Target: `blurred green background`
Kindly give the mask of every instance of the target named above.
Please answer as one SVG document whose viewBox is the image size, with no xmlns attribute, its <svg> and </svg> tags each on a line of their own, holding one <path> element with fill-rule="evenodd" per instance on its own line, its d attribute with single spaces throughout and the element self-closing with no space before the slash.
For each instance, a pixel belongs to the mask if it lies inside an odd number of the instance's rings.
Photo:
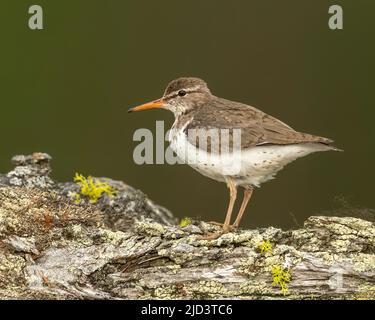
<svg viewBox="0 0 375 320">
<path fill-rule="evenodd" d="M 369 0 L 343 1 L 309 0 L 199 1 L 81 0 L 39 1 L 7 0 L 2 2 L 1 28 L 0 81 L 1 88 L 0 173 L 11 169 L 9 161 L 12 155 L 42 151 L 53 155 L 54 178 L 71 181 L 75 172 L 115 178 L 141 189 L 157 202 L 169 208 L 179 217 L 188 216 L 220 221 L 224 219 L 228 196 L 226 186 L 202 176 L 189 167 L 181 165 L 135 165 L 131 156 L 136 143 L 131 138 L 137 128 L 155 129 L 155 120 L 166 120 L 167 129 L 173 122 L 173 115 L 166 111 L 152 111 L 134 114 L 125 113 L 129 107 L 160 97 L 169 81 L 180 76 L 198 76 L 207 81 L 213 93 L 219 96 L 249 104 L 279 118 L 298 130 L 333 138 L 344 153 L 327 153 L 315 154 L 294 162 L 281 172 L 274 181 L 264 184 L 255 194 L 243 222 L 244 227 L 275 225 L 286 228 L 294 225 L 292 214 L 300 224 L 306 217 L 337 206 L 335 199 L 344 197 L 352 205 L 375 207 L 374 187 L 375 139 L 374 72 L 375 1 Z M 28 29 L 28 7 L 33 4 L 43 5 L 45 30 L 35 31 Z M 344 30 L 334 32 L 328 28 L 328 7 L 333 4 L 342 5 L 344 10 Z"/>
</svg>

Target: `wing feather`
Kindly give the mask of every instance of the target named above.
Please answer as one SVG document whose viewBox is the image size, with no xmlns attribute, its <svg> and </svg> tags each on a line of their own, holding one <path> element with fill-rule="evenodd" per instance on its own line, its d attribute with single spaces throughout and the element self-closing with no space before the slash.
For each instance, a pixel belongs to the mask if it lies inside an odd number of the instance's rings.
<svg viewBox="0 0 375 320">
<path fill-rule="evenodd" d="M 229 129 L 229 142 L 233 144 L 233 128 L 241 129 L 241 147 L 245 149 L 261 145 L 284 145 L 314 142 L 330 145 L 333 141 L 327 138 L 299 132 L 295 130 L 283 122 L 253 107 L 243 104 L 215 97 L 215 99 L 208 104 L 200 106 L 198 110 L 194 113 L 194 116 L 184 130 L 190 143 L 200 148 L 205 147 L 210 152 L 218 153 L 217 144 L 219 138 L 210 136 L 206 144 L 200 142 L 196 135 L 187 134 L 193 130 L 220 129 Z"/>
</svg>

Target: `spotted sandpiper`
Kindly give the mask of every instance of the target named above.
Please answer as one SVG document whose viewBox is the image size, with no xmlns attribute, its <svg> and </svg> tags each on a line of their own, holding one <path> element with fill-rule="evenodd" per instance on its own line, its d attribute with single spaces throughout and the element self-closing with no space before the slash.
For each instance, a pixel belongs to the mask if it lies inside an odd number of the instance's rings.
<svg viewBox="0 0 375 320">
<path fill-rule="evenodd" d="M 238 227 L 254 189 L 270 179 L 287 164 L 299 158 L 318 151 L 340 150 L 331 145 L 333 141 L 329 139 L 296 131 L 283 122 L 251 106 L 217 97 L 212 94 L 205 81 L 198 78 L 186 77 L 176 79 L 169 83 L 162 98 L 130 109 L 129 112 L 160 108 L 172 111 L 175 117 L 175 121 L 170 132 L 169 141 L 172 149 L 178 157 L 202 174 L 215 180 L 226 183 L 229 189 L 230 198 L 226 216 L 221 231 L 209 235 L 204 239 L 214 239 Z M 238 150 L 222 149 L 223 138 L 217 135 L 205 135 L 211 138 L 202 144 L 201 135 L 191 135 L 192 131 L 206 132 L 213 129 L 222 132 L 229 132 L 229 139 L 225 140 L 234 143 L 235 137 L 234 130 L 239 130 L 240 144 Z M 244 191 L 244 197 L 235 221 L 231 225 L 231 217 L 237 194 L 237 187 L 242 187 Z M 187 162 L 187 155 L 195 155 L 195 161 Z M 236 170 L 228 170 L 228 166 L 236 165 Z"/>
</svg>

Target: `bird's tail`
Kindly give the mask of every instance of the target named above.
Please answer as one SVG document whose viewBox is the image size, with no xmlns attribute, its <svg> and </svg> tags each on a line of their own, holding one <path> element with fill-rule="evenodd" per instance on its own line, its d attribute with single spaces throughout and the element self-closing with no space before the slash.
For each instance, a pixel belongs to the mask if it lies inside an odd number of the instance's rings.
<svg viewBox="0 0 375 320">
<path fill-rule="evenodd" d="M 325 143 L 318 143 L 325 147 L 322 151 L 337 151 L 342 152 L 345 150 L 341 149 L 340 149 L 328 143 L 329 144 Z"/>
</svg>

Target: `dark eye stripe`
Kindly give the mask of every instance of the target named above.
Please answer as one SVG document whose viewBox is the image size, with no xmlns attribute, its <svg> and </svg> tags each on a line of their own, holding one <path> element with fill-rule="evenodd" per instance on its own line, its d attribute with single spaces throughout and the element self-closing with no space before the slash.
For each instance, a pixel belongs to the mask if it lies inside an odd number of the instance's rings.
<svg viewBox="0 0 375 320">
<path fill-rule="evenodd" d="M 199 90 L 195 89 L 197 90 L 188 90 L 190 89 L 184 90 L 182 89 L 176 92 L 170 93 L 166 96 L 165 95 L 164 100 L 167 100 L 175 98 L 178 96 L 180 91 L 184 91 L 186 94 L 189 93 L 199 92 Z"/>
</svg>

